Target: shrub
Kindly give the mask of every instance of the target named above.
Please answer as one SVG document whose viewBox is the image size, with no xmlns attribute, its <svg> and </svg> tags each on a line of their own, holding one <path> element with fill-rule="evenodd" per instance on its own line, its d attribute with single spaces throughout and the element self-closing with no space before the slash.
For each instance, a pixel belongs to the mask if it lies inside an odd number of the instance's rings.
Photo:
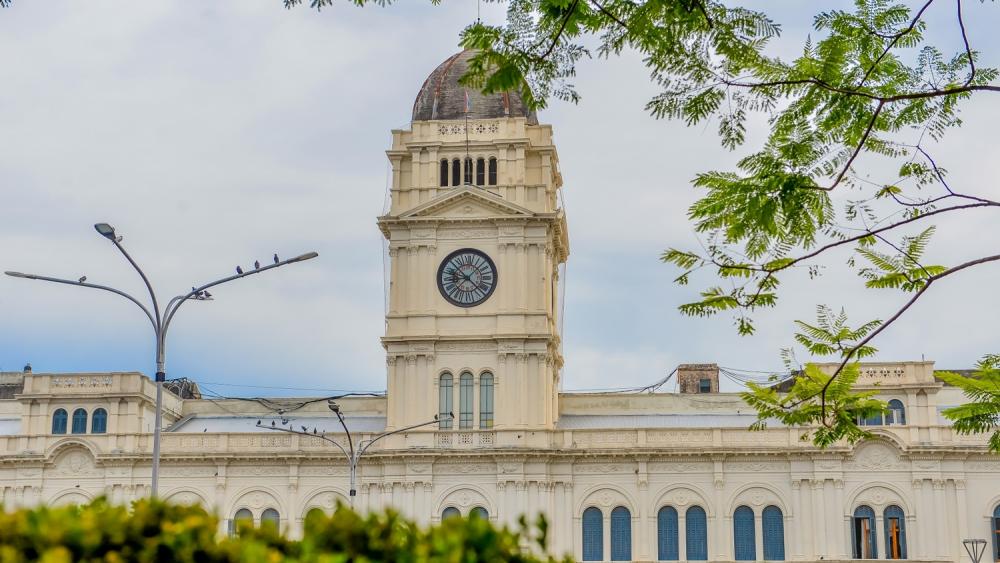
<svg viewBox="0 0 1000 563">
<path fill-rule="evenodd" d="M 311 512 L 305 523 L 303 540 L 290 540 L 282 536 L 273 525 L 254 528 L 242 522 L 237 537 L 220 537 L 217 519 L 198 506 L 184 506 L 149 500 L 139 500 L 129 508 L 112 505 L 101 499 L 86 505 L 24 509 L 0 514 L 0 563 L 38 561 L 57 563 L 74 561 L 101 562 L 276 562 L 281 561 L 326 563 L 392 561 L 407 563 L 438 562 L 470 563 L 475 562 L 556 563 L 554 558 L 534 554 L 544 551 L 547 527 L 542 517 L 531 530 L 523 518 L 518 530 L 494 527 L 489 521 L 475 517 L 447 519 L 439 525 L 422 528 L 392 511 L 362 516 L 342 505 L 330 516 Z"/>
</svg>

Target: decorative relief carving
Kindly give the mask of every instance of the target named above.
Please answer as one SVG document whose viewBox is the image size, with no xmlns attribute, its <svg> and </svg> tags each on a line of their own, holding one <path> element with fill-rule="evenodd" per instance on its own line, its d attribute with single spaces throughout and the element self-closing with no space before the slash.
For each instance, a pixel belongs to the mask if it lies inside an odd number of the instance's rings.
<svg viewBox="0 0 1000 563">
<path fill-rule="evenodd" d="M 468 474 L 472 473 L 483 474 L 492 474 L 496 471 L 496 466 L 492 464 L 480 463 L 466 463 L 462 464 L 437 464 L 435 473 L 453 473 Z"/>
<path fill-rule="evenodd" d="M 113 376 L 55 376 L 50 379 L 50 387 L 69 388 L 110 388 L 113 383 Z"/>
<path fill-rule="evenodd" d="M 891 504 L 901 504 L 897 494 L 889 489 L 881 486 L 874 486 L 862 492 L 858 497 L 857 504 L 867 504 L 876 509 Z"/>
<path fill-rule="evenodd" d="M 755 473 L 769 471 L 784 471 L 788 470 L 788 466 L 787 462 L 781 461 L 753 460 L 736 460 L 726 463 L 727 471 L 740 472 L 750 472 Z"/>
<path fill-rule="evenodd" d="M 249 448 L 256 447 L 258 444 L 257 436 L 251 435 L 243 435 L 235 434 L 229 436 L 228 444 L 232 448 Z"/>
<path fill-rule="evenodd" d="M 712 439 L 712 430 L 708 429 L 699 429 L 695 430 L 650 430 L 646 432 L 646 442 L 656 444 L 686 444 L 711 443 Z"/>
<path fill-rule="evenodd" d="M 437 447 L 444 448 L 450 448 L 452 445 L 452 437 L 450 433 L 438 433 L 436 436 L 436 441 Z"/>
<path fill-rule="evenodd" d="M 581 474 L 599 474 L 622 473 L 626 468 L 621 464 L 609 462 L 589 462 L 587 463 L 580 463 L 574 464 L 574 473 Z"/>
<path fill-rule="evenodd" d="M 713 464 L 709 462 L 689 461 L 673 461 L 671 462 L 652 462 L 647 465 L 647 470 L 651 473 L 688 473 L 711 472 L 713 469 Z"/>
<path fill-rule="evenodd" d="M 860 448 L 853 460 L 844 463 L 845 468 L 857 470 L 897 470 L 906 469 L 905 465 L 901 463 L 898 455 L 895 450 L 885 445 L 876 443 L 871 443 Z"/>
<path fill-rule="evenodd" d="M 95 474 L 94 461 L 89 453 L 81 450 L 78 450 L 67 453 L 56 462 L 54 474 L 58 475 L 77 476 L 91 475 Z"/>
<path fill-rule="evenodd" d="M 292 443 L 292 436 L 261 436 L 261 447 L 284 448 L 291 447 Z"/>
<path fill-rule="evenodd" d="M 304 465 L 299 468 L 299 475 L 318 476 L 341 475 L 348 475 L 348 469 L 346 465 Z"/>
<path fill-rule="evenodd" d="M 171 503 L 186 505 L 200 504 L 202 500 L 200 496 L 190 491 L 181 491 L 170 496 L 168 499 Z"/>
<path fill-rule="evenodd" d="M 492 432 L 481 432 L 477 434 L 478 440 L 478 445 L 483 446 L 490 446 L 494 445 L 495 439 L 495 434 Z"/>
<path fill-rule="evenodd" d="M 217 470 L 215 466 L 194 465 L 196 466 L 166 466 L 161 470 L 164 476 L 193 477 L 199 477 L 214 476 Z M 127 474 L 127 468 L 121 468 L 126 470 L 123 476 Z"/>
<path fill-rule="evenodd" d="M 436 349 L 440 352 L 445 351 L 449 352 L 492 351 L 496 350 L 496 343 L 484 341 L 482 342 L 445 342 L 437 344 Z"/>
<path fill-rule="evenodd" d="M 604 445 L 627 444 L 635 444 L 637 441 L 637 433 L 633 430 L 627 431 L 575 431 L 573 434 L 573 439 L 577 446 Z"/>
<path fill-rule="evenodd" d="M 723 442 L 728 444 L 751 445 L 783 445 L 787 444 L 788 439 L 786 431 L 780 430 L 767 430 L 761 431 L 734 430 L 723 432 Z"/>
</svg>

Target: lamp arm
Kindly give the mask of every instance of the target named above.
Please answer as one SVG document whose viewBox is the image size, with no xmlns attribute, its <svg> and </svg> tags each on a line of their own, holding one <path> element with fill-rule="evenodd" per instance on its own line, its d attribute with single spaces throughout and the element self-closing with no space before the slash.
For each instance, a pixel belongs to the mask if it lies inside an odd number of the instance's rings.
<svg viewBox="0 0 1000 563">
<path fill-rule="evenodd" d="M 347 450 L 336 441 L 320 434 L 312 434 L 291 429 L 275 427 L 269 427 L 261 425 L 257 427 L 268 430 L 279 431 L 294 434 L 310 437 L 320 438 L 336 446 L 350 461 L 351 457 Z"/>
<path fill-rule="evenodd" d="M 144 304 L 132 296 L 120 290 L 107 286 L 52 277 L 32 274 L 25 274 L 18 272 L 7 271 L 6 274 L 12 277 L 45 281 L 63 284 L 96 289 L 113 293 L 121 296 L 129 300 L 141 309 L 151 323 L 154 333 L 157 329 L 157 325 L 152 314 Z"/>
<path fill-rule="evenodd" d="M 118 239 L 111 239 L 117 248 L 132 266 L 141 278 L 145 285 L 151 298 L 156 321 L 156 328 L 158 335 L 161 331 L 162 327 L 162 319 L 160 315 L 159 307 L 157 298 L 148 277 L 124 248 L 121 244 Z"/>
<path fill-rule="evenodd" d="M 380 434 L 369 440 L 364 441 L 363 447 L 359 442 L 360 449 L 359 452 L 359 457 L 372 445 L 376 442 L 385 437 L 422 427 L 438 423 L 440 420 L 433 420 L 402 428 L 392 431 Z"/>
</svg>

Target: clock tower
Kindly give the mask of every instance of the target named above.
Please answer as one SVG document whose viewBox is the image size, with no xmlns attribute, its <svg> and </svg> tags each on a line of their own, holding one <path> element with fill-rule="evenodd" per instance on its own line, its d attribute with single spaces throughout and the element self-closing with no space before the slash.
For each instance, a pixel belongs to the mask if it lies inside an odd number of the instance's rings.
<svg viewBox="0 0 1000 563">
<path fill-rule="evenodd" d="M 559 274 L 569 254 L 566 222 L 560 202 L 561 179 L 551 126 L 541 124 L 516 93 L 485 95 L 457 84 L 474 52 L 465 50 L 450 57 L 431 73 L 416 96 L 410 129 L 392 131 L 392 147 L 386 152 L 392 166 L 391 205 L 377 223 L 388 242 L 390 266 L 386 333 L 382 340 L 387 356 L 388 428 L 396 429 L 430 420 L 435 414 L 442 414 L 437 430 L 438 441 L 476 445 L 529 445 L 529 430 L 552 429 L 558 417 L 558 391 L 562 362 L 560 333 L 561 297 Z"/>
</svg>

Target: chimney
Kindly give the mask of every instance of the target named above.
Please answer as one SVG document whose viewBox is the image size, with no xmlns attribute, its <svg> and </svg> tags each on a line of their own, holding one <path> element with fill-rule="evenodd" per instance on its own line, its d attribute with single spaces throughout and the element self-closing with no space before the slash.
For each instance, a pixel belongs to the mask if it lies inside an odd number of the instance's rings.
<svg viewBox="0 0 1000 563">
<path fill-rule="evenodd" d="M 677 367 L 677 377 L 680 392 L 692 394 L 705 393 L 719 393 L 719 368 L 717 364 L 682 364 Z"/>
</svg>

